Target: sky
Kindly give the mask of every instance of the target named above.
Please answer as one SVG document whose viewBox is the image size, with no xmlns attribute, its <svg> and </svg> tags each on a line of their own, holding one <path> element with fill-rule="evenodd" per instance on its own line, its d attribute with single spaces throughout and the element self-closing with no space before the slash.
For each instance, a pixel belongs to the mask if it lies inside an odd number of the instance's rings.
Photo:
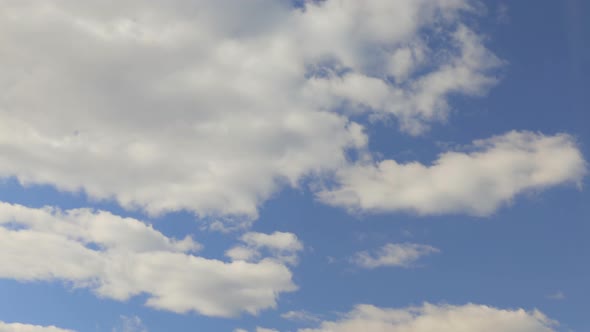
<svg viewBox="0 0 590 332">
<path fill-rule="evenodd" d="M 587 161 L 590 155 L 590 21 L 590 3 L 585 1 L 367 0 L 252 0 L 146 1 L 4 0 L 0 18 L 0 332 L 143 332 L 174 331 L 284 332 L 472 332 L 590 332 L 587 312 L 590 305 L 590 199 Z"/>
</svg>

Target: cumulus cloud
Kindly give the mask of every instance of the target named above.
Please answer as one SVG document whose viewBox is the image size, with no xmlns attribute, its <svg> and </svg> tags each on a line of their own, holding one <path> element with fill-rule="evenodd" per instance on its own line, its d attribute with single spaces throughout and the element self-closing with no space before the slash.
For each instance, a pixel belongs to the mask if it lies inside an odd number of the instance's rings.
<svg viewBox="0 0 590 332">
<path fill-rule="evenodd" d="M 368 251 L 362 251 L 355 254 L 350 260 L 351 262 L 360 267 L 370 269 L 381 267 L 409 267 L 420 258 L 427 255 L 440 252 L 440 250 L 428 245 L 409 243 L 398 244 L 388 243 L 373 253 Z"/>
<path fill-rule="evenodd" d="M 242 235 L 240 239 L 244 244 L 232 248 L 225 253 L 233 260 L 252 261 L 258 260 L 262 255 L 262 251 L 267 251 L 271 256 L 280 261 L 294 265 L 298 263 L 298 252 L 303 249 L 303 245 L 298 239 L 296 235 L 292 233 L 282 232 L 275 232 L 271 234 L 267 234 L 255 232 L 249 232 Z"/>
<path fill-rule="evenodd" d="M 7 323 L 0 321 L 0 332 L 74 332 L 73 330 L 69 330 L 63 329 L 53 326 L 45 326 L 33 325 L 18 323 Z"/>
<path fill-rule="evenodd" d="M 497 80 L 488 73 L 501 66 L 502 62 L 483 46 L 479 36 L 464 25 L 460 25 L 449 37 L 449 43 L 455 51 L 438 69 L 408 81 L 406 77 L 413 71 L 420 68 L 427 51 L 420 40 L 397 50 L 392 54 L 388 64 L 391 76 L 400 83 L 398 86 L 380 78 L 353 71 L 338 75 L 338 71 L 330 71 L 326 77 L 313 78 L 308 82 L 309 92 L 320 104 L 327 108 L 342 107 L 343 101 L 350 104 L 346 109 L 350 112 L 368 112 L 376 118 L 395 116 L 400 123 L 401 129 L 411 134 L 419 134 L 428 129 L 428 124 L 433 121 L 446 119 L 450 108 L 447 96 L 454 93 L 470 95 L 479 95 L 485 93 Z"/>
<path fill-rule="evenodd" d="M 64 211 L 54 208 L 35 209 L 13 204 L 0 203 L 0 277 L 24 281 L 64 281 L 77 288 L 89 288 L 99 296 L 122 301 L 141 294 L 148 294 L 146 305 L 153 308 L 181 313 L 196 312 L 204 315 L 227 317 L 244 312 L 255 314 L 261 310 L 274 307 L 280 293 L 296 290 L 291 272 L 280 260 L 262 257 L 255 262 L 237 261 L 229 262 L 201 257 L 192 253 L 200 247 L 192 239 L 174 240 L 135 219 L 118 217 L 107 212 L 82 209 Z"/>
<path fill-rule="evenodd" d="M 355 332 L 359 331 L 386 332 L 493 332 L 499 331 L 506 332 L 552 332 L 557 323 L 551 320 L 537 310 L 529 312 L 522 309 L 512 310 L 499 309 L 487 306 L 471 304 L 460 306 L 423 304 L 423 306 L 399 309 L 381 308 L 370 305 L 360 305 L 337 321 L 326 321 L 321 323 L 320 327 L 309 329 L 300 329 L 299 332 Z"/>
<path fill-rule="evenodd" d="M 586 163 L 573 137 L 563 134 L 548 136 L 536 133 L 512 131 L 500 136 L 474 141 L 469 152 L 452 151 L 441 154 L 432 165 L 426 165 L 416 162 L 401 164 L 393 160 L 385 160 L 375 164 L 362 163 L 340 170 L 337 174 L 338 185 L 335 189 L 325 190 L 318 193 L 319 199 L 331 205 L 342 206 L 354 210 L 363 210 L 375 212 L 412 211 L 422 215 L 453 213 L 466 213 L 479 216 L 489 215 L 520 193 L 533 190 L 540 190 L 566 183 L 580 183 L 587 170 Z"/>
<path fill-rule="evenodd" d="M 49 184 L 66 191 L 84 191 L 96 199 L 114 199 L 126 208 L 141 209 L 154 214 L 184 209 L 205 216 L 256 218 L 259 205 L 284 185 L 296 186 L 307 175 L 340 169 L 346 163 L 346 149 L 364 149 L 367 142 L 362 126 L 350 120 L 349 115 L 367 111 L 379 118 L 394 116 L 408 133 L 422 133 L 431 122 L 445 118 L 449 110 L 448 94 L 482 94 L 495 82 L 493 71 L 502 63 L 483 46 L 481 38 L 461 22 L 465 13 L 476 11 L 468 0 L 415 1 L 355 0 L 305 1 L 302 9 L 291 6 L 289 1 L 256 0 L 237 7 L 234 0 L 112 2 L 59 0 L 48 2 L 21 0 L 4 2 L 0 18 L 0 129 L 1 177 L 15 177 L 23 184 Z M 435 38 L 424 38 L 426 32 L 436 30 Z"/>
</svg>

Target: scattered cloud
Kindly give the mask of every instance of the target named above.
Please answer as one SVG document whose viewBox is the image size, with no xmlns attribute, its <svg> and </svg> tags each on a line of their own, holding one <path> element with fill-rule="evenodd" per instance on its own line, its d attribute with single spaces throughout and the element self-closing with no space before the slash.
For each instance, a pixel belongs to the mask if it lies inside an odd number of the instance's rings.
<svg viewBox="0 0 590 332">
<path fill-rule="evenodd" d="M 346 314 L 339 320 L 322 322 L 318 328 L 306 329 L 300 329 L 299 332 L 355 332 L 359 331 L 386 332 L 402 331 L 407 332 L 470 332 L 474 331 L 483 332 L 552 332 L 557 323 L 551 320 L 537 310 L 528 312 L 522 309 L 512 310 L 499 309 L 487 306 L 471 304 L 460 306 L 423 304 L 423 306 L 399 309 L 381 308 L 370 305 L 357 305 L 354 310 Z"/>
<path fill-rule="evenodd" d="M 261 327 L 257 327 L 256 330 L 256 332 L 279 332 L 278 330 L 266 328 Z"/>
<path fill-rule="evenodd" d="M 510 10 L 509 6 L 505 3 L 501 2 L 499 3 L 498 3 L 495 10 L 496 10 L 496 21 L 501 24 L 506 24 L 510 23 L 511 20 L 510 15 Z"/>
<path fill-rule="evenodd" d="M 196 312 L 202 315 L 228 317 L 244 312 L 255 314 L 261 310 L 274 307 L 279 294 L 295 290 L 291 272 L 282 262 L 274 258 L 262 258 L 255 263 L 243 261 L 228 262 L 196 256 L 193 252 L 200 247 L 192 239 L 174 240 L 135 219 L 118 217 L 107 212 L 82 209 L 64 211 L 49 207 L 38 209 L 0 202 L 0 242 L 2 246 L 0 253 L 0 277 L 24 281 L 64 281 L 78 288 L 88 288 L 101 297 L 123 301 L 140 294 L 148 294 L 146 305 L 153 308 L 179 313 Z"/>
<path fill-rule="evenodd" d="M 320 318 L 317 316 L 304 310 L 300 310 L 296 311 L 289 311 L 285 313 L 281 314 L 281 317 L 285 319 L 294 321 L 303 322 L 319 322 Z"/>
<path fill-rule="evenodd" d="M 551 294 L 546 297 L 553 300 L 565 300 L 566 298 L 565 294 L 561 291 L 557 291 L 556 293 Z"/>
<path fill-rule="evenodd" d="M 226 256 L 230 257 L 233 261 L 256 261 L 262 256 L 261 252 L 265 250 L 273 257 L 282 262 L 294 265 L 298 264 L 298 252 L 303 250 L 303 245 L 298 239 L 296 235 L 292 233 L 282 232 L 275 232 L 271 234 L 267 234 L 254 232 L 249 232 L 242 235 L 240 239 L 244 244 L 232 248 L 226 252 Z"/>
<path fill-rule="evenodd" d="M 484 38 L 469 24 L 465 14 L 478 14 L 477 1 L 463 0 L 305 0 L 296 9 L 289 1 L 257 0 L 238 8 L 232 0 L 170 1 L 51 1 L 20 0 L 3 3 L 0 24 L 0 178 L 15 178 L 23 185 L 51 185 L 61 191 L 84 192 L 92 199 L 117 201 L 124 208 L 156 215 L 184 209 L 211 222 L 202 228 L 222 232 L 245 232 L 226 252 L 227 260 L 200 257 L 201 244 L 190 237 L 171 238 L 142 221 L 92 209 L 33 208 L 0 202 L 0 278 L 29 282 L 62 282 L 71 287 L 86 289 L 101 297 L 121 301 L 145 295 L 147 307 L 168 311 L 226 318 L 276 307 L 279 295 L 296 290 L 291 271 L 304 247 L 295 234 L 283 232 L 268 234 L 246 231 L 258 215 L 259 207 L 283 187 L 298 187 L 311 177 L 314 189 L 333 177 L 336 183 L 316 192 L 321 202 L 353 211 L 384 212 L 408 211 L 421 215 L 460 213 L 486 217 L 522 193 L 569 183 L 580 183 L 588 168 L 574 138 L 566 134 L 547 135 L 516 131 L 473 142 L 466 151 L 445 151 L 430 165 L 378 159 L 369 148 L 368 125 L 393 120 L 406 134 L 419 135 L 451 116 L 453 96 L 481 96 L 495 85 L 504 62 L 486 48 Z M 282 318 L 318 324 L 318 328 L 298 330 L 302 332 L 353 331 L 552 332 L 557 324 L 538 311 L 511 310 L 471 304 L 461 306 L 425 304 L 419 307 L 395 309 L 361 305 L 334 321 L 325 321 L 305 311 L 289 311 Z M 408 267 L 422 257 L 440 251 L 428 245 L 390 243 L 376 250 L 357 252 L 349 261 L 368 269 L 386 266 Z M 59 328 L 0 322 L 0 332 L 65 332 Z M 123 317 L 113 332 L 147 332 L 139 317 Z M 507 6 L 497 5 L 498 21 L 508 20 Z M 277 330 L 257 327 L 256 332 L 272 332 Z M 565 299 L 559 291 L 548 298 Z"/>
<path fill-rule="evenodd" d="M 140 318 L 136 316 L 129 317 L 125 316 L 121 316 L 121 320 L 120 325 L 112 329 L 112 332 L 148 332 L 148 330 L 145 326 Z"/>
<path fill-rule="evenodd" d="M 53 326 L 45 326 L 33 325 L 18 323 L 7 323 L 0 321 L 0 332 L 74 332 L 76 331 L 63 329 Z"/>
<path fill-rule="evenodd" d="M 419 259 L 424 256 L 440 252 L 440 250 L 428 245 L 409 243 L 398 244 L 388 243 L 373 253 L 366 251 L 356 253 L 350 260 L 354 264 L 360 267 L 370 269 L 381 267 L 409 267 Z"/>
<path fill-rule="evenodd" d="M 465 213 L 478 216 L 488 216 L 520 193 L 533 190 L 541 190 L 554 186 L 567 183 L 580 183 L 587 171 L 586 163 L 572 136 L 561 134 L 550 136 L 529 132 L 512 131 L 505 134 L 487 139 L 474 141 L 470 148 L 473 152 L 445 152 L 430 166 L 415 162 L 400 164 L 393 160 L 387 160 L 374 164 L 359 164 L 340 170 L 337 174 L 338 185 L 335 189 L 319 191 L 318 195 L 319 199 L 329 204 L 355 210 L 374 212 L 410 211 L 423 215 L 433 215 L 451 213 Z"/>
</svg>

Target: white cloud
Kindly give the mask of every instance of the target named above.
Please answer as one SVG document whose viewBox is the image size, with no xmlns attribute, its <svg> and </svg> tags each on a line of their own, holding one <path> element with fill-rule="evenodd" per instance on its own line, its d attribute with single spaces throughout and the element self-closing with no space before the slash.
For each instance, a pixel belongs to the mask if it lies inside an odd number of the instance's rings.
<svg viewBox="0 0 590 332">
<path fill-rule="evenodd" d="M 482 216 L 489 215 L 520 193 L 533 190 L 539 190 L 565 183 L 579 183 L 586 173 L 586 163 L 573 138 L 564 134 L 549 136 L 528 132 L 519 132 L 513 131 L 503 135 L 473 142 L 472 152 L 444 152 L 430 167 L 417 162 L 400 164 L 393 160 L 386 160 L 375 164 L 358 164 L 342 170 L 337 173 L 338 188 L 331 190 L 325 190 L 318 193 L 318 198 L 329 204 L 345 207 L 354 210 L 365 210 L 375 212 L 400 211 L 412 211 L 422 215 L 453 213 L 465 213 Z"/>
<path fill-rule="evenodd" d="M 360 331 L 383 332 L 492 332 L 500 331 L 505 332 L 553 332 L 556 324 L 539 311 L 528 312 L 522 309 L 514 310 L 506 310 L 480 305 L 470 304 L 462 306 L 440 305 L 426 304 L 420 307 L 414 307 L 399 309 L 380 308 L 369 305 L 357 305 L 353 311 L 346 314 L 339 321 L 324 321 L 317 329 L 300 329 L 299 332 L 355 332 Z"/>
<path fill-rule="evenodd" d="M 303 245 L 298 239 L 296 235 L 292 233 L 282 232 L 275 232 L 271 234 L 267 234 L 255 232 L 249 232 L 242 235 L 240 239 L 244 244 L 232 248 L 227 251 L 225 255 L 236 261 L 256 261 L 262 256 L 261 251 L 266 250 L 273 257 L 282 262 L 293 264 L 297 264 L 298 260 L 297 253 L 303 249 Z"/>
<path fill-rule="evenodd" d="M 112 332 L 148 332 L 148 330 L 145 326 L 140 318 L 136 316 L 129 317 L 127 316 L 121 316 L 121 320 L 120 325 L 112 329 Z"/>
<path fill-rule="evenodd" d="M 374 253 L 366 251 L 358 252 L 351 258 L 351 262 L 361 267 L 371 269 L 379 267 L 409 267 L 419 259 L 424 256 L 439 252 L 441 250 L 428 245 L 409 243 L 398 244 L 388 243 Z"/>
<path fill-rule="evenodd" d="M 297 311 L 289 311 L 285 313 L 281 314 L 281 317 L 288 320 L 304 322 L 318 322 L 321 320 L 317 316 L 304 310 L 299 310 Z"/>
<path fill-rule="evenodd" d="M 153 308 L 182 313 L 193 311 L 208 316 L 233 316 L 243 312 L 255 314 L 261 310 L 274 307 L 279 294 L 295 290 L 291 272 L 284 264 L 273 258 L 262 258 L 255 263 L 242 261 L 227 262 L 195 256 L 192 252 L 199 246 L 189 238 L 180 241 L 169 238 L 137 220 L 115 216 L 107 212 L 84 209 L 64 211 L 53 208 L 34 209 L 0 202 L 0 278 L 7 278 L 23 281 L 64 281 L 78 288 L 82 287 L 90 289 L 99 296 L 123 301 L 140 294 L 148 294 L 146 305 Z"/>
<path fill-rule="evenodd" d="M 26 0 L 4 2 L 0 18 L 0 152 L 4 157 L 0 169 L 0 177 L 15 177 L 24 184 L 49 184 L 68 191 L 84 191 L 94 198 L 117 200 L 122 206 L 157 213 L 186 209 L 203 216 L 256 218 L 259 205 L 284 185 L 296 186 L 303 177 L 314 173 L 339 169 L 347 163 L 345 149 L 364 148 L 367 140 L 360 125 L 350 121 L 347 114 L 368 108 L 375 114 L 396 116 L 405 130 L 416 134 L 448 113 L 448 93 L 472 94 L 484 92 L 494 81 L 489 72 L 500 64 L 482 45 L 480 38 L 462 24 L 460 12 L 471 11 L 468 0 L 447 0 L 431 1 L 347 0 L 307 1 L 304 9 L 291 8 L 288 1 L 256 0 L 238 8 L 233 0 L 174 1 L 148 2 L 135 0 L 120 2 L 60 0 L 49 2 Z M 426 30 L 437 28 L 437 38 L 451 41 L 431 44 L 423 37 Z M 385 73 L 404 83 L 391 82 Z"/>
<path fill-rule="evenodd" d="M 56 235 L 88 244 L 96 244 L 102 247 L 114 250 L 119 249 L 137 252 L 162 251 L 182 252 L 189 251 L 196 251 L 200 249 L 200 245 L 189 236 L 180 241 L 169 238 L 156 230 L 140 221 L 132 218 L 123 218 L 106 211 L 97 211 L 90 209 L 75 209 L 64 211 L 54 207 L 45 207 L 38 209 L 34 209 L 19 205 L 0 202 L 0 225 L 7 227 L 14 225 L 22 226 L 46 234 Z"/>
<path fill-rule="evenodd" d="M 256 330 L 256 332 L 279 332 L 278 330 L 266 328 L 261 327 L 257 327 Z"/>
<path fill-rule="evenodd" d="M 0 321 L 0 332 L 74 332 L 73 330 L 69 330 L 63 329 L 53 326 L 45 326 L 33 325 L 18 323 L 7 323 Z"/>
<path fill-rule="evenodd" d="M 353 71 L 343 75 L 332 72 L 326 77 L 314 78 L 308 82 L 309 95 L 326 108 L 343 107 L 348 106 L 348 111 L 357 112 L 371 112 L 376 118 L 393 115 L 400 121 L 401 129 L 411 134 L 419 134 L 428 129 L 428 124 L 433 121 L 446 119 L 450 108 L 447 98 L 450 94 L 481 95 L 497 82 L 489 72 L 500 67 L 503 63 L 483 46 L 479 36 L 464 25 L 461 25 L 449 36 L 454 55 L 449 57 L 435 70 L 431 71 L 408 82 L 405 77 L 423 63 L 425 50 L 422 41 L 415 41 L 395 51 L 387 63 L 391 75 L 402 84 L 398 85 L 392 84 L 381 78 Z M 343 101 L 352 104 L 343 106 Z"/>
</svg>

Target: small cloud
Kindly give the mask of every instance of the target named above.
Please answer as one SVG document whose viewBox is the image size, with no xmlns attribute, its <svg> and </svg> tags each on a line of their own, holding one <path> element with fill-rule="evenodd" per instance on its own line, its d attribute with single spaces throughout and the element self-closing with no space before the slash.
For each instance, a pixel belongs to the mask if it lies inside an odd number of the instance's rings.
<svg viewBox="0 0 590 332">
<path fill-rule="evenodd" d="M 279 332 L 278 330 L 266 328 L 261 327 L 257 327 L 256 330 L 256 332 Z"/>
<path fill-rule="evenodd" d="M 239 238 L 243 244 L 232 248 L 226 252 L 226 256 L 230 257 L 234 261 L 257 261 L 262 255 L 260 250 L 264 250 L 274 258 L 282 262 L 293 265 L 298 264 L 298 253 L 304 249 L 304 247 L 295 234 L 286 232 L 275 232 L 271 234 L 267 234 L 255 232 L 247 232 Z"/>
<path fill-rule="evenodd" d="M 300 311 L 290 311 L 282 314 L 281 317 L 285 319 L 293 321 L 306 322 L 319 322 L 321 319 L 315 315 L 303 310 L 298 310 Z"/>
<path fill-rule="evenodd" d="M 440 252 L 440 250 L 428 245 L 409 243 L 397 244 L 389 243 L 374 252 L 364 251 L 357 253 L 349 260 L 354 264 L 360 267 L 370 269 L 387 266 L 392 267 L 409 267 L 416 261 L 423 256 L 424 256 Z"/>
<path fill-rule="evenodd" d="M 496 18 L 498 23 L 502 24 L 506 24 L 510 23 L 510 18 L 509 9 L 508 5 L 504 3 L 501 3 L 497 6 L 496 11 Z"/>
<path fill-rule="evenodd" d="M 120 316 L 120 322 L 118 326 L 112 329 L 112 332 L 148 332 L 148 330 L 145 326 L 140 318 L 136 316 L 129 317 L 127 316 Z"/>
<path fill-rule="evenodd" d="M 551 294 L 547 296 L 548 299 L 555 300 L 563 300 L 567 297 L 565 295 L 562 291 L 558 291 L 555 293 Z"/>
<path fill-rule="evenodd" d="M 207 230 L 213 232 L 217 232 L 225 234 L 242 231 L 250 228 L 252 224 L 252 220 L 236 220 L 228 219 L 223 221 L 219 220 L 212 221 L 211 223 L 206 224 L 201 227 L 201 230 Z"/>
<path fill-rule="evenodd" d="M 403 236 L 407 238 L 412 238 L 414 236 L 412 232 L 408 230 L 403 230 L 402 233 Z"/>
</svg>

